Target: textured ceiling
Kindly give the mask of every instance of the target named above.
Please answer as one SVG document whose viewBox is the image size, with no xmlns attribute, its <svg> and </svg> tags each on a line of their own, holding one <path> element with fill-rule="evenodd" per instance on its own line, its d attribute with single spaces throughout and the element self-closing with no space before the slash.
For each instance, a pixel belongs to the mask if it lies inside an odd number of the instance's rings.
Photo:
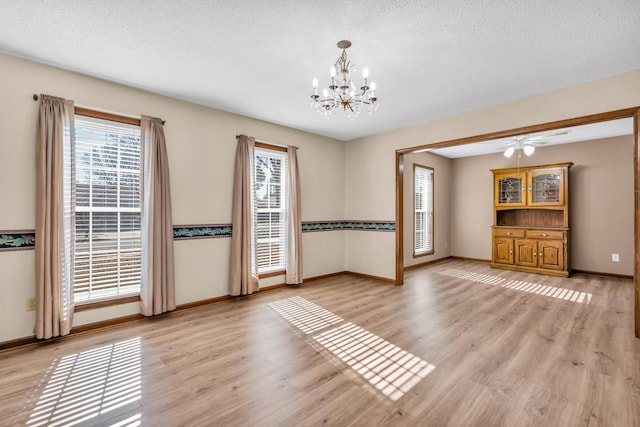
<svg viewBox="0 0 640 427">
<path fill-rule="evenodd" d="M 640 0 L 499 0 L 479 1 L 457 0 L 405 1 L 393 0 L 298 2 L 278 0 L 261 1 L 89 0 L 3 0 L 0 12 L 0 52 L 48 64 L 184 100 L 339 139 L 348 140 L 640 68 Z M 351 39 L 350 59 L 360 70 L 366 65 L 377 84 L 381 107 L 373 116 L 362 115 L 352 122 L 339 114 L 328 121 L 308 107 L 313 76 L 326 83 L 328 70 L 340 54 L 335 42 L 342 39 Z"/>
</svg>

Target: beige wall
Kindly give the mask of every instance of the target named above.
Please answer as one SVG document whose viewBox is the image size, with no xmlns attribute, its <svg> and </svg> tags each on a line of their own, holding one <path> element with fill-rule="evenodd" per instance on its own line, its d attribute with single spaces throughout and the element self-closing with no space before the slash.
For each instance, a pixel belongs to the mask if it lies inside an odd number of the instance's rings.
<svg viewBox="0 0 640 427">
<path fill-rule="evenodd" d="M 404 191 L 404 263 L 405 267 L 451 256 L 450 245 L 450 220 L 451 214 L 450 207 L 451 203 L 450 198 L 452 192 L 451 173 L 453 160 L 429 153 L 423 152 L 404 155 L 404 181 L 403 185 Z M 434 254 L 414 257 L 413 253 L 414 243 L 413 233 L 414 225 L 413 205 L 414 177 L 414 163 L 434 168 Z"/>
<path fill-rule="evenodd" d="M 452 173 L 451 220 L 451 250 L 453 255 L 468 258 L 486 260 L 491 259 L 491 231 L 493 208 L 493 182 L 492 173 L 484 160 L 487 156 L 494 159 L 495 155 L 454 159 Z"/>
<path fill-rule="evenodd" d="M 346 143 L 345 148 L 346 155 L 345 187 L 346 202 L 345 217 L 351 220 L 368 220 L 395 221 L 395 153 L 388 151 L 384 140 L 354 140 Z M 390 232 L 378 232 L 346 231 L 345 236 L 345 267 L 350 271 L 394 279 L 395 265 L 395 255 L 389 256 L 389 248 L 395 248 L 395 234 Z"/>
<path fill-rule="evenodd" d="M 640 106 L 640 69 L 631 72 L 507 102 L 351 141 L 347 143 L 345 154 L 346 174 L 346 215 L 351 219 L 381 218 L 390 219 L 395 218 L 395 150 L 401 149 L 527 126 L 636 106 Z M 382 277 L 395 278 L 395 242 L 390 238 L 384 248 L 369 246 L 369 242 L 347 233 L 346 242 L 347 248 L 346 269 L 368 273 L 373 269 Z M 470 253 L 481 259 L 490 246 L 488 242 L 485 249 L 473 249 Z M 460 222 L 456 219 L 451 225 L 452 233 Z M 357 259 L 349 256 L 349 252 L 358 253 Z M 378 114 L 383 114 L 382 108 Z"/>
<path fill-rule="evenodd" d="M 0 230 L 33 229 L 35 204 L 35 132 L 38 104 L 32 100 L 32 93 L 45 93 L 72 99 L 78 104 L 126 114 L 158 116 L 167 121 L 165 128 L 171 178 L 174 225 L 230 223 L 233 172 L 237 134 L 247 134 L 274 144 L 299 146 L 303 221 L 345 219 L 345 191 L 344 143 L 276 125 L 183 102 L 22 60 L 0 55 L 0 99 L 0 157 L 3 169 L 0 184 Z M 175 241 L 176 271 L 176 300 L 181 304 L 228 294 L 230 238 Z M 34 250 L 0 252 L 0 342 L 32 335 L 35 313 L 26 311 L 26 299 L 35 295 Z M 329 231 L 303 234 L 304 268 L 305 278 L 345 270 L 345 231 Z M 136 313 L 137 303 L 77 313 L 74 324 L 78 325 Z M 282 278 L 273 278 L 266 284 L 283 282 Z"/>
<path fill-rule="evenodd" d="M 531 157 L 522 156 L 520 166 L 530 166 L 566 162 L 573 162 L 574 166 L 570 170 L 570 222 L 571 232 L 570 261 L 573 269 L 595 272 L 633 275 L 633 213 L 634 205 L 633 164 L 633 136 L 627 136 L 538 148 Z M 493 219 L 493 179 L 490 169 L 513 167 L 517 165 L 517 158 L 506 159 L 501 153 L 457 159 L 453 160 L 452 213 L 452 253 L 457 256 L 484 259 L 491 259 L 491 238 L 490 229 Z M 611 262 L 611 253 L 620 254 L 620 262 Z"/>
</svg>

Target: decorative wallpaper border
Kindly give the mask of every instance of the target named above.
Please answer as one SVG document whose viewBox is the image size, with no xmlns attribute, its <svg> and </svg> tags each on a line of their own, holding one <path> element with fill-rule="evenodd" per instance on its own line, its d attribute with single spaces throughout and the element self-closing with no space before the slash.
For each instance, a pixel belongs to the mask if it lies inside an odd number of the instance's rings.
<svg viewBox="0 0 640 427">
<path fill-rule="evenodd" d="M 336 230 L 349 230 L 372 231 L 379 231 L 394 232 L 396 229 L 395 221 L 349 221 L 346 220 L 342 221 L 325 221 L 303 222 L 302 227 L 303 232 L 327 231 Z"/>
<path fill-rule="evenodd" d="M 396 226 L 395 221 L 348 221 L 317 221 L 303 222 L 302 227 L 302 232 L 312 232 L 342 230 L 375 231 L 386 232 L 395 232 Z M 232 224 L 210 224 L 208 225 L 179 225 L 173 227 L 173 234 L 174 240 L 183 240 L 226 237 L 231 237 L 232 233 Z M 35 230 L 13 230 L 11 231 L 0 231 L 0 251 L 6 251 L 27 250 L 35 248 Z"/>
<path fill-rule="evenodd" d="M 12 230 L 10 231 L 0 231 L 0 251 L 8 251 L 27 250 L 35 248 L 35 230 Z"/>
<path fill-rule="evenodd" d="M 173 234 L 174 240 L 182 240 L 208 238 L 231 237 L 232 233 L 232 228 L 231 224 L 219 224 L 217 225 L 189 225 L 173 226 Z"/>
<path fill-rule="evenodd" d="M 345 230 L 380 231 L 394 232 L 396 228 L 394 221 L 313 221 L 302 223 L 302 232 L 313 232 L 322 231 Z M 218 225 L 188 225 L 174 226 L 174 240 L 185 240 L 203 238 L 231 237 L 232 233 L 232 224 L 220 224 Z"/>
</svg>

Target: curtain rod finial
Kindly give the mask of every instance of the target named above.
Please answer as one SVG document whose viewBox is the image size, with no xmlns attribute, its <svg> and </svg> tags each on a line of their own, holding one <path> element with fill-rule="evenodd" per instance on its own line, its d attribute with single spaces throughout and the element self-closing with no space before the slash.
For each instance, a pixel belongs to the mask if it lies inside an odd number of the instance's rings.
<svg viewBox="0 0 640 427">
<path fill-rule="evenodd" d="M 33 94 L 33 99 L 34 101 L 38 101 L 39 97 L 38 94 Z"/>
</svg>

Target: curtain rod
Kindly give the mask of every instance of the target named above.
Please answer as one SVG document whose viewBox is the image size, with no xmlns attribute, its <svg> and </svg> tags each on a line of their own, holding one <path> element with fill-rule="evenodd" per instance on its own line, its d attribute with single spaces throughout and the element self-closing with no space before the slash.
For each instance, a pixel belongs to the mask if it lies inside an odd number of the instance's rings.
<svg viewBox="0 0 640 427">
<path fill-rule="evenodd" d="M 268 144 L 276 146 L 279 146 L 285 148 L 287 147 L 271 143 L 264 141 L 256 140 L 256 142 L 265 143 L 263 144 Z M 235 135 L 236 139 L 237 139 L 242 135 Z M 299 149 L 301 148 L 297 146 L 293 146 L 294 148 Z"/>
<path fill-rule="evenodd" d="M 120 113 L 112 113 L 107 111 L 103 111 L 99 110 L 94 107 L 86 106 L 79 104 L 73 104 L 77 107 L 95 111 L 100 112 L 118 115 L 121 116 L 139 120 L 142 118 L 140 116 L 128 115 Z M 39 95 L 37 94 L 33 94 L 33 98 L 34 102 L 39 100 Z M 165 120 L 161 120 L 161 121 L 163 125 L 167 122 Z"/>
</svg>

